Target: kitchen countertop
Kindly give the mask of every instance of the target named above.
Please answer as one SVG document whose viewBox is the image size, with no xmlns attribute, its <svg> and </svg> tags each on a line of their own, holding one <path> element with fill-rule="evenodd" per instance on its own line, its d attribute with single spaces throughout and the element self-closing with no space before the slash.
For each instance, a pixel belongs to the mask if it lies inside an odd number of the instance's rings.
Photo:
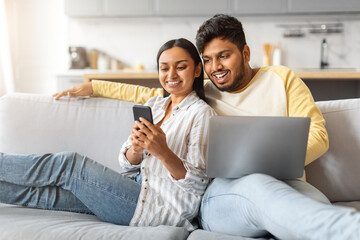
<svg viewBox="0 0 360 240">
<path fill-rule="evenodd" d="M 79 70 L 71 70 L 57 75 L 60 76 L 83 76 L 84 82 L 88 82 L 94 79 L 107 80 L 125 79 L 158 80 L 158 73 L 153 71 L 139 71 L 133 70 L 107 71 L 99 72 L 98 70 L 84 69 Z M 326 69 L 310 68 L 305 68 L 301 69 L 293 69 L 296 74 L 302 79 L 321 80 L 337 80 L 341 79 L 350 80 L 360 80 L 360 69 L 352 68 L 330 68 Z"/>
<path fill-rule="evenodd" d="M 356 80 L 356 79 L 360 80 L 360 69 L 352 68 L 330 68 L 326 69 L 310 68 L 306 68 L 304 69 L 295 69 L 294 71 L 297 75 L 298 76 L 303 79 L 333 80 L 340 79 L 346 79 L 350 80 L 352 79 Z"/>
<path fill-rule="evenodd" d="M 108 72 L 94 73 L 90 73 L 84 74 L 84 82 L 88 82 L 95 79 L 104 80 L 127 79 L 142 79 L 147 80 L 145 79 L 154 80 L 154 79 L 158 80 L 158 74 L 157 72 L 137 71 L 119 71 L 117 72 Z"/>
</svg>

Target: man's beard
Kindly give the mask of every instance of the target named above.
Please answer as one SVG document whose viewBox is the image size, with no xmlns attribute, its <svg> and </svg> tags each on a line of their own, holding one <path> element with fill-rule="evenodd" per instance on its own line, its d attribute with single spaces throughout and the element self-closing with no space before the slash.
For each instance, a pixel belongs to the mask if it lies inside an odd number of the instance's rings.
<svg viewBox="0 0 360 240">
<path fill-rule="evenodd" d="M 238 90 L 237 88 L 242 84 L 244 76 L 245 66 L 244 62 L 242 61 L 240 72 L 240 74 L 239 75 L 235 77 L 234 82 L 228 86 L 218 86 L 213 80 L 214 85 L 216 86 L 218 90 L 223 91 L 227 91 L 232 92 L 230 91 Z"/>
</svg>

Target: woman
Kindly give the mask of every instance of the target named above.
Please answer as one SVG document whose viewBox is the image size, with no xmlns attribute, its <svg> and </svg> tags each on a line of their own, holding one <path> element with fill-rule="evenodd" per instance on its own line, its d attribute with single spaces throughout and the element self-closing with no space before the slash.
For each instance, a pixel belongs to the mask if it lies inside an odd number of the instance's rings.
<svg viewBox="0 0 360 240">
<path fill-rule="evenodd" d="M 155 125 L 143 119 L 134 124 L 129 139 L 123 145 L 120 151 L 119 160 L 122 167 L 132 173 L 132 178 L 117 173 L 79 154 L 70 152 L 44 155 L 16 155 L 0 153 L 0 202 L 41 208 L 71 211 L 94 214 L 104 221 L 122 225 L 143 226 L 171 225 L 184 227 L 190 231 L 197 227 L 192 221 L 197 214 L 201 198 L 209 181 L 205 174 L 205 155 L 207 144 L 208 119 L 216 113 L 204 101 L 203 80 L 203 69 L 199 55 L 194 45 L 186 39 L 178 39 L 167 42 L 160 48 L 157 58 L 160 82 L 170 96 L 166 98 L 156 97 L 149 100 L 146 104 L 152 108 Z"/>
</svg>

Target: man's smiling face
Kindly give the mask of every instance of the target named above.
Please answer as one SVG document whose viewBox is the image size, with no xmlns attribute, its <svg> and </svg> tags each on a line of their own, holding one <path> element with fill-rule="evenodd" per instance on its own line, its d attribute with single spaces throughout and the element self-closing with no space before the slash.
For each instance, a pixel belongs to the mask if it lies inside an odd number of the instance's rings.
<svg viewBox="0 0 360 240">
<path fill-rule="evenodd" d="M 228 40 L 219 37 L 213 39 L 205 45 L 204 50 L 202 55 L 204 62 L 204 69 L 208 76 L 218 89 L 222 91 L 235 91 L 240 89 L 249 82 L 245 77 L 245 67 L 248 66 L 248 61 L 246 56 L 244 59 L 244 50 L 242 53 L 237 46 Z M 249 47 L 245 46 L 244 49 Z"/>
</svg>

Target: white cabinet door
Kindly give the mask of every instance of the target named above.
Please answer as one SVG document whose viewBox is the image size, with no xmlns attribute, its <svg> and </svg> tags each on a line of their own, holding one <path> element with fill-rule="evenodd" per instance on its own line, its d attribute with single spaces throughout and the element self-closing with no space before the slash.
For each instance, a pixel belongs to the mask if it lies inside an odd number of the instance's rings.
<svg viewBox="0 0 360 240">
<path fill-rule="evenodd" d="M 167 0 L 155 0 L 155 11 L 157 15 L 164 16 L 211 16 L 217 13 L 228 13 L 229 1 L 227 0 L 183 0 L 179 1 Z"/>
<path fill-rule="evenodd" d="M 287 9 L 287 0 L 233 0 L 232 3 L 231 13 L 233 14 L 248 15 L 267 14 L 282 13 L 286 13 Z"/>
<path fill-rule="evenodd" d="M 83 77 L 82 75 L 80 76 L 57 76 L 56 81 L 56 91 L 58 92 L 63 91 L 67 89 L 69 89 L 75 86 L 79 85 L 83 83 Z"/>
<path fill-rule="evenodd" d="M 360 12 L 360 0 L 342 0 L 344 1 L 336 0 L 287 0 L 289 1 L 288 6 L 288 11 L 291 13 L 304 13 L 327 12 L 332 12 L 336 13 L 343 12 Z"/>
<path fill-rule="evenodd" d="M 74 17 L 97 17 L 102 15 L 102 0 L 65 0 L 64 3 L 64 7 L 65 13 L 67 16 Z"/>
<path fill-rule="evenodd" d="M 149 16 L 153 14 L 152 5 L 152 1 L 150 0 L 130 0 L 132 1 L 126 0 L 104 0 L 104 12 L 105 16 Z"/>
</svg>

